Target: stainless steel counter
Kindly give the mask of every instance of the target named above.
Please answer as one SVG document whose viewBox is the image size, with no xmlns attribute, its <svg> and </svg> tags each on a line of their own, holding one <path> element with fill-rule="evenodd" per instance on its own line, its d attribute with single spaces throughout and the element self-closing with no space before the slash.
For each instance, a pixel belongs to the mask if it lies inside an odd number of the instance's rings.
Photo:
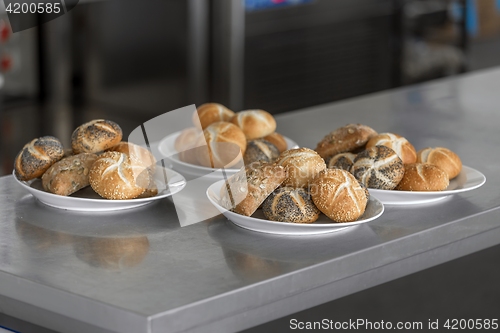
<svg viewBox="0 0 500 333">
<path fill-rule="evenodd" d="M 277 116 L 278 131 L 298 142 L 302 146 L 314 148 L 319 140 L 329 131 L 351 122 L 365 123 L 380 132 L 396 132 L 408 138 L 418 149 L 427 146 L 446 146 L 458 153 L 464 164 L 485 173 L 487 183 L 479 189 L 454 196 L 433 204 L 402 207 L 387 205 L 384 215 L 373 222 L 332 234 L 302 237 L 278 236 L 255 233 L 235 226 L 221 216 L 202 222 L 181 227 L 172 203 L 167 199 L 143 208 L 112 213 L 73 213 L 43 206 L 16 184 L 12 176 L 0 177 L 0 312 L 60 332 L 228 332 L 237 331 L 359 291 L 500 243 L 500 176 L 498 172 L 500 137 L 498 130 L 500 123 L 498 83 L 500 79 L 500 68 L 460 77 L 326 105 Z"/>
</svg>

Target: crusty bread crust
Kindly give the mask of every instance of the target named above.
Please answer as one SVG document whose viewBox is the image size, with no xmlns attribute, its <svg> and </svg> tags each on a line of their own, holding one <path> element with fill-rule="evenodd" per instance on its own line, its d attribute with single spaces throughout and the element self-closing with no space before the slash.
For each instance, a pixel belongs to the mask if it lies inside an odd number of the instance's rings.
<svg viewBox="0 0 500 333">
<path fill-rule="evenodd" d="M 377 135 L 377 132 L 368 126 L 361 124 L 350 124 L 339 128 L 325 136 L 317 145 L 316 149 L 315 149 L 322 158 L 326 159 L 339 153 L 355 151 L 363 148 L 369 139 Z"/>
<path fill-rule="evenodd" d="M 403 164 L 415 163 L 417 159 L 416 151 L 413 145 L 405 138 L 397 134 L 391 133 L 382 133 L 374 137 L 369 140 L 366 145 L 366 148 L 368 148 L 379 145 L 385 146 L 393 149 L 403 162 Z"/>
<path fill-rule="evenodd" d="M 204 135 L 200 138 L 203 144 L 196 144 L 201 147 L 194 149 L 197 156 L 198 162 L 203 166 L 214 168 L 229 167 L 240 161 L 244 154 L 246 149 L 247 142 L 244 134 L 240 128 L 233 124 L 228 122 L 219 122 L 211 124 L 203 132 Z"/>
<path fill-rule="evenodd" d="M 196 112 L 193 115 L 193 123 L 196 128 L 200 128 L 204 130 L 206 128 L 213 123 L 223 121 L 228 122 L 235 114 L 234 112 L 223 105 L 218 103 L 205 103 L 198 107 Z"/>
<path fill-rule="evenodd" d="M 286 176 L 286 172 L 285 168 L 276 164 L 259 162 L 248 165 L 243 169 L 229 178 L 221 189 L 221 205 L 227 209 L 246 216 L 251 216 L 259 207 L 263 202 L 277 187 L 281 185 Z"/>
<path fill-rule="evenodd" d="M 50 136 L 44 136 L 33 140 L 25 145 L 16 157 L 14 167 L 15 176 L 20 180 L 25 181 L 41 177 L 51 165 L 63 158 L 64 154 L 64 149 L 61 143 L 57 138 Z"/>
<path fill-rule="evenodd" d="M 128 155 L 123 153 L 110 151 L 100 155 L 91 168 L 89 175 L 89 179 L 92 189 L 102 197 L 108 199 L 115 200 L 132 199 L 137 197 L 143 193 L 151 184 L 151 170 L 143 167 L 131 165 Z"/>
<path fill-rule="evenodd" d="M 311 149 L 302 147 L 304 148 L 300 148 L 287 150 L 280 154 L 276 162 L 277 164 L 281 165 L 287 169 L 287 177 L 283 183 L 284 186 L 299 187 L 306 188 L 317 174 L 318 175 L 320 171 L 324 170 L 326 167 L 325 161 L 318 155 L 318 153 Z"/>
<path fill-rule="evenodd" d="M 46 171 L 42 177 L 42 185 L 45 190 L 51 193 L 64 196 L 68 196 L 89 185 L 89 173 L 93 164 L 97 159 L 97 155 L 92 153 L 83 153 L 64 158 L 54 164 Z"/>
<path fill-rule="evenodd" d="M 357 154 L 352 167 L 351 168 L 351 172 L 355 177 L 359 181 L 369 188 L 388 190 L 394 189 L 404 176 L 404 166 L 402 161 L 393 149 L 383 146 L 373 146 Z"/>
<path fill-rule="evenodd" d="M 422 149 L 417 152 L 417 163 L 427 163 L 435 165 L 439 167 L 448 174 L 450 180 L 456 177 L 461 172 L 462 168 L 462 163 L 458 155 L 452 151 L 446 148 L 442 147 L 431 148 L 427 147 L 427 148 Z"/>
<path fill-rule="evenodd" d="M 405 165 L 405 172 L 403 178 L 395 189 L 397 190 L 410 191 L 441 191 L 447 188 L 449 184 L 448 176 L 445 171 L 435 165 L 423 163 L 414 163 Z"/>
<path fill-rule="evenodd" d="M 350 172 L 340 169 L 326 169 L 319 174 L 311 183 L 310 192 L 314 203 L 318 208 L 322 212 L 331 219 L 336 222 L 351 222 L 355 221 L 364 214 L 368 200 L 365 191 Z"/>
<path fill-rule="evenodd" d="M 304 189 L 300 188 L 280 187 L 269 195 L 262 205 L 263 213 L 269 220 L 281 222 L 300 223 L 312 223 L 318 219 L 320 212 L 313 202 L 308 192 Z"/>
<path fill-rule="evenodd" d="M 132 143 L 128 142 L 123 142 L 123 141 L 108 149 L 107 151 L 114 151 L 124 153 L 128 155 L 130 159 L 130 163 L 133 165 L 142 166 L 146 168 L 150 168 L 153 173 L 156 167 L 156 160 L 152 153 L 148 149 Z"/>
<path fill-rule="evenodd" d="M 95 153 L 103 151 L 119 143 L 122 139 L 123 133 L 119 125 L 112 121 L 101 119 L 93 120 L 82 125 L 75 129 L 72 135 L 72 148 L 74 154 L 85 153 Z"/>
<path fill-rule="evenodd" d="M 265 140 L 270 142 L 275 145 L 278 149 L 280 153 L 281 153 L 289 148 L 285 138 L 284 137 L 284 136 L 276 132 L 274 132 L 262 138 Z"/>
<path fill-rule="evenodd" d="M 274 132 L 276 129 L 277 124 L 274 118 L 271 114 L 266 111 L 262 110 L 247 110 L 236 113 L 235 115 L 230 121 L 234 124 L 241 128 L 245 135 L 248 140 L 250 140 L 264 137 Z"/>
</svg>

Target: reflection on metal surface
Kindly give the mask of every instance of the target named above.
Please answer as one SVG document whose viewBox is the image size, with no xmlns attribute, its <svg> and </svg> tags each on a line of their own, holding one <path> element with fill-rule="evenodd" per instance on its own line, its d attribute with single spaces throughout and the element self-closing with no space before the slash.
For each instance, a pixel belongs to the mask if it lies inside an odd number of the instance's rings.
<svg viewBox="0 0 500 333">
<path fill-rule="evenodd" d="M 113 270 L 120 270 L 138 265 L 146 256 L 149 251 L 150 245 L 148 238 L 145 236 L 136 236 L 138 237 L 116 238 L 82 237 L 75 237 L 74 247 L 75 253 L 77 257 L 92 266 L 102 268 Z"/>
<path fill-rule="evenodd" d="M 73 242 L 73 236 L 69 234 L 60 232 L 55 232 L 26 222 L 19 218 L 16 222 L 16 231 L 19 236 L 29 248 L 35 251 L 39 251 L 44 252 L 56 246 L 65 245 L 69 244 Z"/>
<path fill-rule="evenodd" d="M 250 231 L 239 227 L 227 221 L 214 220 L 207 224 L 209 235 L 220 244 L 227 264 L 236 277 L 245 282 L 255 282 L 271 278 L 320 262 L 325 259 L 343 255 L 342 247 L 346 244 L 354 244 L 363 239 L 366 245 L 366 240 L 374 235 L 373 229 L 365 225 L 354 228 L 348 228 L 338 232 L 316 235 L 295 236 L 266 234 Z"/>
</svg>

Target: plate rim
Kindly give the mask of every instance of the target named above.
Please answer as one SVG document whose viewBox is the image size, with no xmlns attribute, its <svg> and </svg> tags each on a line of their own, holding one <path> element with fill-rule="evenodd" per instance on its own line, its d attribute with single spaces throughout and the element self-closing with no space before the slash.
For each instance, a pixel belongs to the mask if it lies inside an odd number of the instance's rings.
<svg viewBox="0 0 500 333">
<path fill-rule="evenodd" d="M 40 190 L 29 185 L 37 180 L 42 180 L 38 178 L 27 181 L 19 180 L 15 175 L 15 170 L 12 171 L 12 175 L 15 181 L 29 192 L 38 200 L 44 204 L 56 208 L 60 208 L 60 206 L 51 205 L 40 199 L 35 193 L 39 194 L 41 196 L 48 196 L 49 198 L 58 199 L 75 203 L 79 202 L 94 203 L 105 206 L 107 205 L 111 206 L 115 205 L 124 206 L 132 204 L 138 204 L 133 207 L 138 207 L 145 204 L 158 200 L 166 198 L 180 192 L 187 185 L 187 181 L 183 175 L 176 171 L 165 167 L 159 167 L 175 174 L 174 177 L 179 177 L 182 179 L 173 183 L 175 184 L 180 183 L 176 186 L 176 192 L 169 191 L 166 193 L 160 194 L 152 197 L 120 200 L 111 200 L 103 198 L 86 198 L 67 196 L 63 196 Z M 116 210 L 120 209 L 118 206 Z"/>
<path fill-rule="evenodd" d="M 340 223 L 332 221 L 332 223 L 298 223 L 280 222 L 260 219 L 249 216 L 249 217 L 232 212 L 220 205 L 211 197 L 210 192 L 215 192 L 214 187 L 220 188 L 225 180 L 224 178 L 213 183 L 207 188 L 206 193 L 207 197 L 212 204 L 225 216 L 233 223 L 239 226 L 244 227 L 231 219 L 225 215 L 247 218 L 254 220 L 254 222 L 260 223 L 271 226 L 281 225 L 292 228 L 310 230 L 312 232 L 321 232 L 321 230 L 332 230 L 329 232 L 338 231 L 347 228 L 358 226 L 372 221 L 377 219 L 384 213 L 385 209 L 383 202 L 374 196 L 370 196 L 369 200 L 381 206 L 381 211 L 377 214 L 365 220 Z M 277 232 L 273 232 L 277 234 L 291 234 L 293 233 L 282 232 L 284 233 Z M 244 228 L 247 229 L 257 231 L 256 229 Z M 271 233 L 265 231 L 260 232 Z M 292 234 L 300 234 L 298 232 Z M 327 231 L 323 231 L 325 234 Z M 310 234 L 309 232 L 304 234 Z"/>
<path fill-rule="evenodd" d="M 157 148 L 162 157 L 167 159 L 172 162 L 177 164 L 182 167 L 191 168 L 200 172 L 208 173 L 216 171 L 224 170 L 227 172 L 237 172 L 242 168 L 211 168 L 197 165 L 185 162 L 167 155 L 162 147 L 164 146 L 169 139 L 175 139 L 180 135 L 182 131 L 178 131 L 168 135 L 161 139 L 158 143 L 158 147 Z M 293 140 L 283 135 L 283 136 L 287 142 L 292 144 L 292 147 L 299 147 L 299 145 Z M 291 147 L 287 149 L 292 149 Z"/>
</svg>

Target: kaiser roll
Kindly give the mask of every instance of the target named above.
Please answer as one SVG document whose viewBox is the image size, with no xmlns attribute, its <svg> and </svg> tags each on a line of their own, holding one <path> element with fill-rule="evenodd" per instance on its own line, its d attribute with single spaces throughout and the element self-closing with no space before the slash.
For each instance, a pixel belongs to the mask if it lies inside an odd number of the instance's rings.
<svg viewBox="0 0 500 333">
<path fill-rule="evenodd" d="M 320 212 L 318 208 L 313 203 L 308 192 L 302 188 L 280 187 L 268 196 L 262 205 L 263 212 L 267 219 L 280 222 L 301 223 L 312 223 L 318 219 Z"/>
<path fill-rule="evenodd" d="M 262 138 L 265 140 L 270 142 L 275 145 L 278 149 L 280 153 L 288 149 L 288 144 L 285 139 L 284 136 L 276 132 L 274 132 Z"/>
<path fill-rule="evenodd" d="M 41 177 L 51 165 L 63 158 L 64 154 L 64 150 L 62 144 L 57 138 L 50 136 L 45 136 L 33 140 L 25 145 L 16 157 L 14 166 L 15 176 L 20 180 L 25 181 Z"/>
<path fill-rule="evenodd" d="M 391 133 L 382 133 L 370 139 L 366 145 L 366 148 L 368 148 L 379 145 L 385 146 L 390 148 L 395 151 L 398 156 L 400 157 L 404 164 L 415 163 L 417 158 L 415 149 L 413 145 L 405 138 L 397 134 Z"/>
<path fill-rule="evenodd" d="M 299 148 L 283 151 L 276 161 L 277 164 L 286 168 L 287 172 L 287 177 L 282 185 L 298 188 L 299 187 L 306 188 L 316 175 L 318 175 L 320 171 L 324 170 L 326 167 L 325 161 L 314 150 L 307 148 Z"/>
<path fill-rule="evenodd" d="M 72 149 L 74 154 L 85 153 L 95 153 L 103 151 L 119 143 L 122 139 L 122 130 L 119 125 L 112 121 L 108 120 L 99 119 L 97 120 L 93 120 L 82 125 L 75 129 L 71 138 Z"/>
<path fill-rule="evenodd" d="M 278 157 L 280 153 L 277 147 L 273 144 L 266 140 L 260 139 L 257 139 L 248 141 L 246 150 L 244 156 L 244 163 L 247 164 L 258 161 L 270 162 L 274 162 Z"/>
<path fill-rule="evenodd" d="M 364 190 L 354 176 L 347 171 L 340 169 L 325 169 L 311 182 L 310 192 L 314 203 L 318 209 L 335 222 L 351 222 L 355 221 L 364 214 L 368 200 Z"/>
<path fill-rule="evenodd" d="M 317 145 L 316 149 L 315 149 L 322 158 L 326 159 L 334 155 L 345 152 L 351 152 L 363 148 L 369 139 L 377 135 L 377 132 L 368 126 L 360 124 L 350 124 L 339 128 L 325 136 Z"/>
<path fill-rule="evenodd" d="M 193 115 L 193 124 L 198 128 L 204 129 L 213 123 L 223 121 L 229 122 L 231 118 L 236 114 L 226 107 L 220 104 L 216 103 L 206 103 L 201 105 Z"/>
<path fill-rule="evenodd" d="M 269 113 L 263 110 L 246 110 L 236 113 L 235 115 L 231 120 L 231 122 L 241 128 L 245 135 L 248 140 L 250 140 L 264 137 L 272 133 L 276 130 L 276 122 L 273 116 Z"/>
<path fill-rule="evenodd" d="M 435 165 L 422 163 L 414 163 L 405 165 L 405 169 L 404 176 L 395 189 L 405 191 L 441 191 L 447 188 L 449 184 L 448 176 L 445 171 Z"/>
<path fill-rule="evenodd" d="M 207 127 L 203 132 L 204 135 L 200 138 L 201 142 L 200 147 L 196 149 L 197 158 L 199 163 L 203 166 L 207 167 L 216 168 L 228 167 L 232 166 L 241 160 L 246 149 L 247 142 L 244 134 L 241 129 L 232 123 L 224 122 L 216 122 Z"/>
<path fill-rule="evenodd" d="M 151 170 L 147 168 L 132 165 L 127 154 L 112 151 L 101 154 L 91 167 L 89 174 L 89 179 L 92 189 L 103 198 L 115 200 L 133 199 L 140 195 L 150 186 L 152 177 Z"/>
<path fill-rule="evenodd" d="M 404 173 L 404 166 L 402 161 L 393 149 L 384 146 L 373 146 L 357 154 L 350 172 L 355 176 L 355 178 L 369 188 L 388 190 L 394 189 L 403 177 Z"/>
<path fill-rule="evenodd" d="M 418 151 L 417 156 L 417 162 L 421 163 L 425 163 L 432 164 L 437 166 L 447 173 L 450 180 L 456 177 L 461 171 L 462 167 L 462 163 L 458 155 L 452 151 L 446 148 L 442 147 L 431 148 L 427 147 Z"/>
</svg>

